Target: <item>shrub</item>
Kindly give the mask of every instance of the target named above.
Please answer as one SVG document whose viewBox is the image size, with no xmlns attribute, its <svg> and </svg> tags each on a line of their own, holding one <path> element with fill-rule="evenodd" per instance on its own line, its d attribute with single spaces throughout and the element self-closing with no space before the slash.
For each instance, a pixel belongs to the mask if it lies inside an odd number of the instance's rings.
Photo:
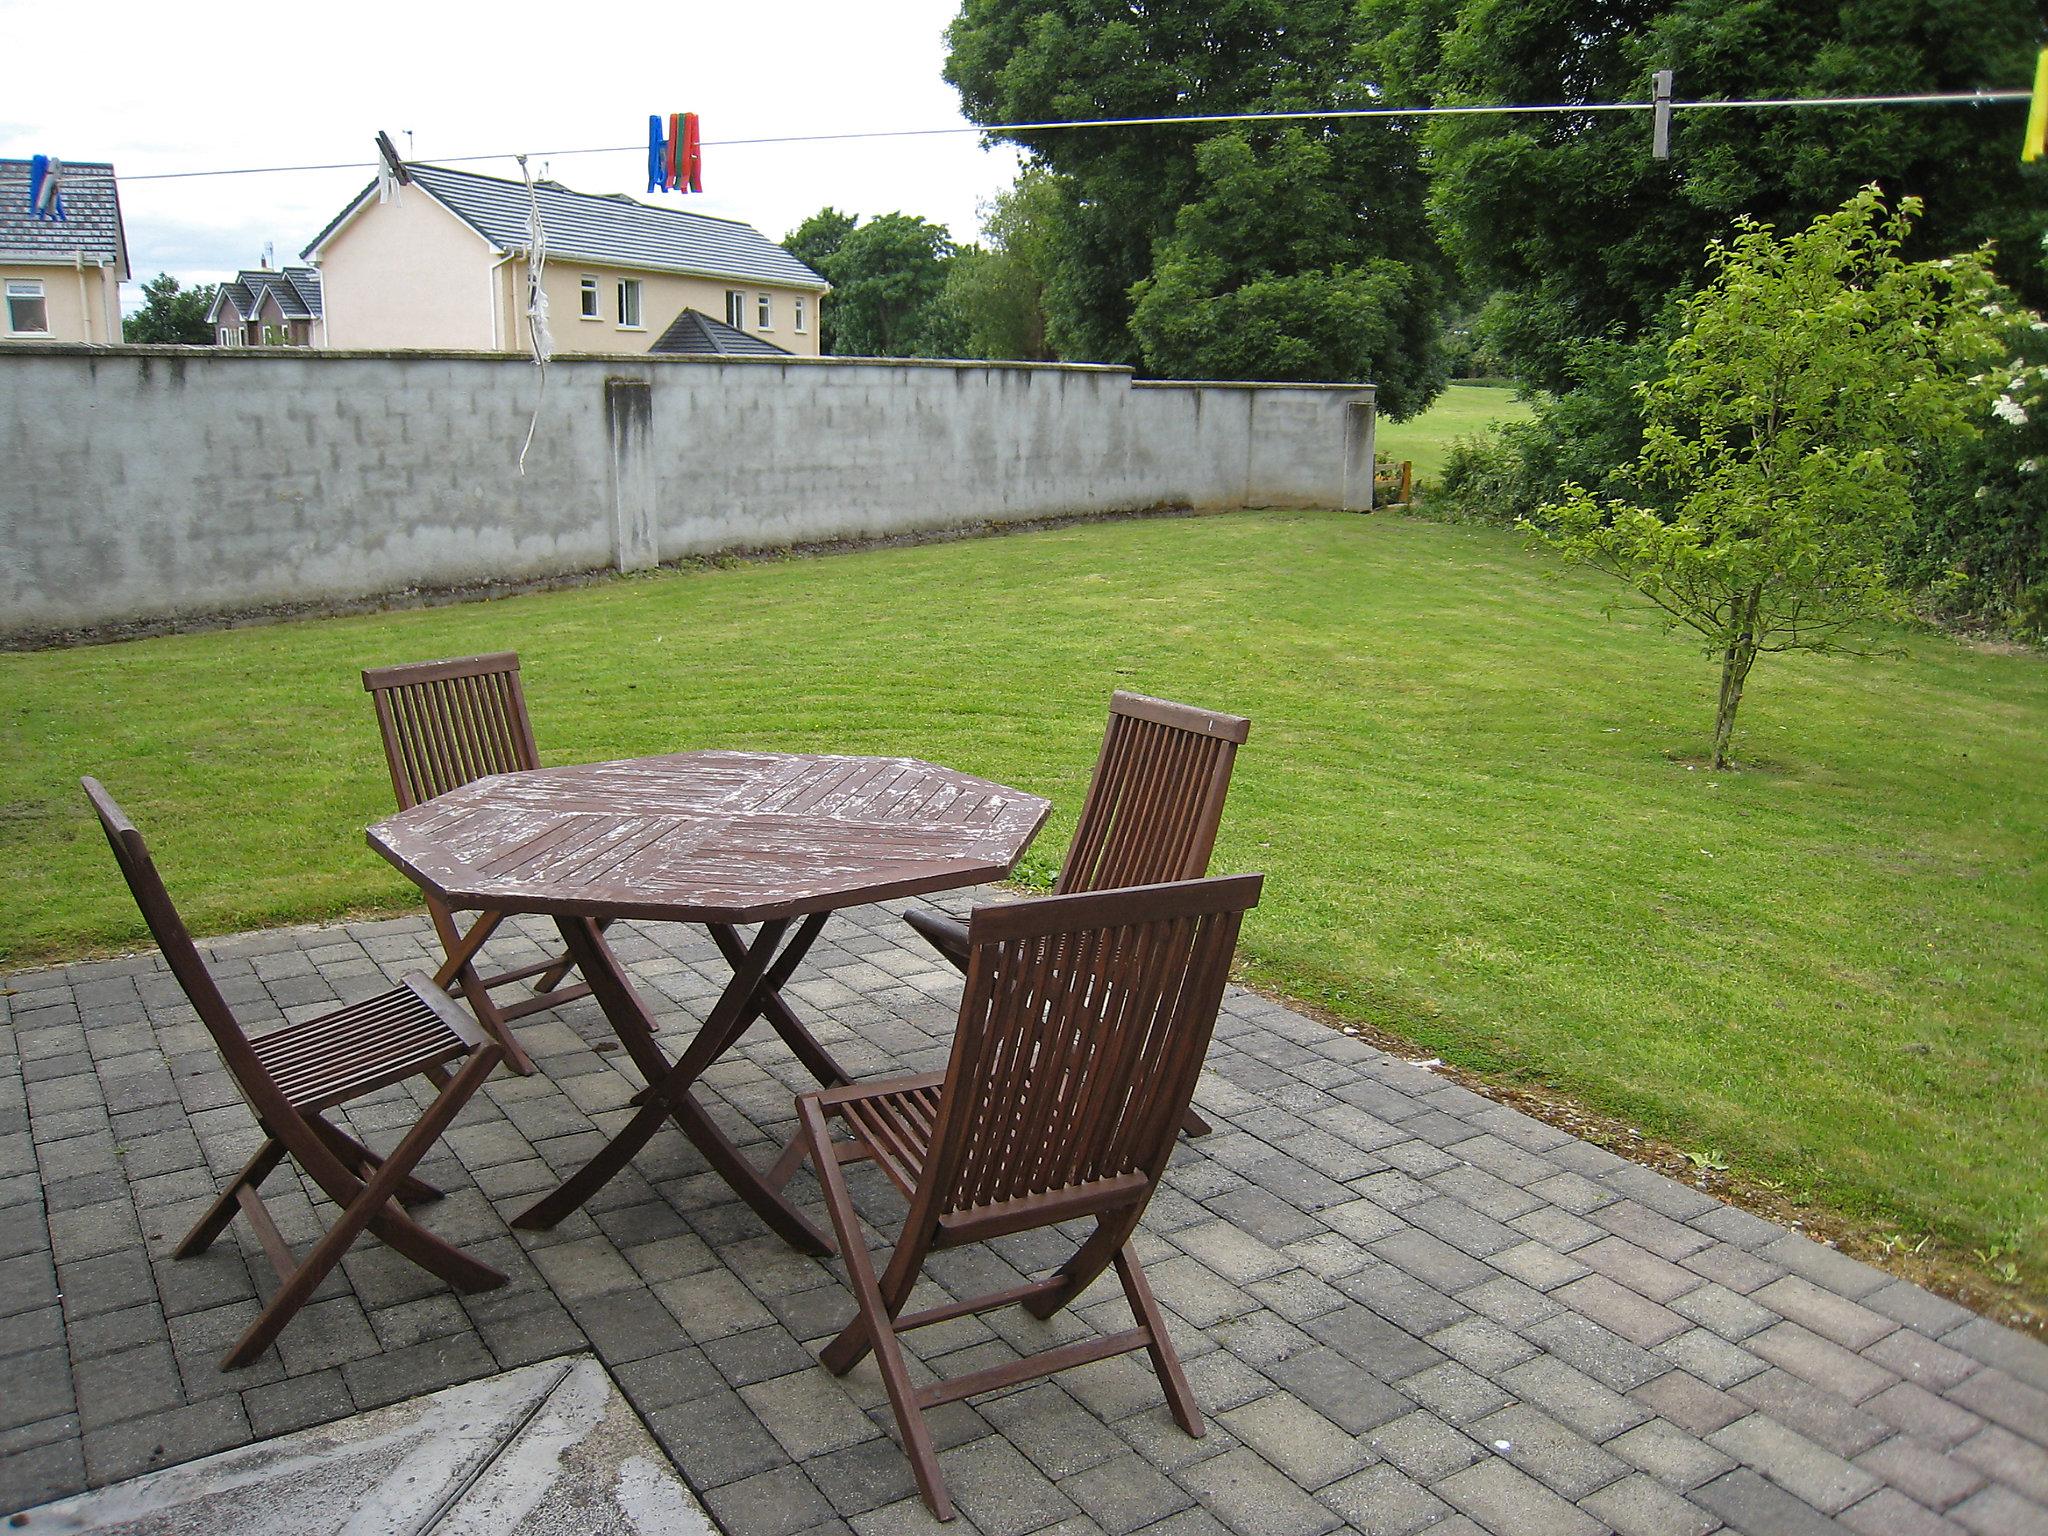
<svg viewBox="0 0 2048 1536">
<path fill-rule="evenodd" d="M 1449 521 L 1465 521 L 1510 526 L 1533 511 L 1550 492 L 1531 472 L 1522 439 L 1532 435 L 1525 424 L 1518 424 L 1521 430 L 1512 427 L 1452 441 L 1444 467 L 1423 503 L 1425 514 Z"/>
<path fill-rule="evenodd" d="M 2020 384 L 1980 435 L 1926 465 L 1917 492 L 1914 515 L 1892 556 L 1892 578 L 1917 596 L 1921 608 L 1941 623 L 2005 632 L 2028 642 L 2048 641 L 2048 336 L 2022 325 L 2010 338 L 2014 354 L 2029 366 Z"/>
</svg>

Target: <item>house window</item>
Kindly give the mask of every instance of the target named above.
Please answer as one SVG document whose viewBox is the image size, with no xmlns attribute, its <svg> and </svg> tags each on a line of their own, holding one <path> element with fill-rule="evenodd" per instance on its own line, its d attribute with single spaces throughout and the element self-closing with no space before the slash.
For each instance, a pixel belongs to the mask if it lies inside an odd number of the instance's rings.
<svg viewBox="0 0 2048 1536">
<path fill-rule="evenodd" d="M 807 326 L 807 308 L 806 299 L 802 296 L 798 296 L 793 299 L 794 313 L 794 330 L 799 333 L 805 333 Z"/>
<path fill-rule="evenodd" d="M 758 328 L 765 331 L 774 329 L 772 305 L 772 296 L 766 293 L 758 295 Z"/>
<path fill-rule="evenodd" d="M 640 280 L 622 279 L 618 283 L 618 323 L 621 328 L 639 328 L 641 324 L 641 284 Z"/>
<path fill-rule="evenodd" d="M 39 280 L 9 280 L 5 286 L 8 331 L 13 334 L 49 334 L 47 311 L 43 282 Z"/>
<path fill-rule="evenodd" d="M 585 275 L 581 278 L 580 291 L 580 318 L 594 320 L 600 319 L 599 286 L 597 277 Z"/>
<path fill-rule="evenodd" d="M 240 328 L 223 326 L 219 330 L 219 345 L 226 347 L 238 346 L 241 342 Z"/>
<path fill-rule="evenodd" d="M 726 291 L 726 323 L 736 329 L 743 329 L 745 324 L 745 293 L 737 291 Z"/>
</svg>

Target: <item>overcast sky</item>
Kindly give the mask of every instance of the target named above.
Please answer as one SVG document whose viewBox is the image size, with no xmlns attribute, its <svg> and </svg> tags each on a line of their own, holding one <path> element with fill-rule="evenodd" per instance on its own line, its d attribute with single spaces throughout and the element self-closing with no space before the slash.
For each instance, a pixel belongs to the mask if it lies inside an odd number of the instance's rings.
<svg viewBox="0 0 2048 1536">
<path fill-rule="evenodd" d="M 984 152 L 976 135 L 844 143 L 718 147 L 721 139 L 964 125 L 956 93 L 941 78 L 944 30 L 959 0 L 767 0 L 738 4 L 457 5 L 360 0 L 351 6 L 174 9 L 127 0 L 83 8 L 74 0 L 0 0 L 1 36 L 45 41 L 15 59 L 0 97 L 0 155 L 111 161 L 118 176 L 135 283 L 124 292 L 134 308 L 142 279 L 167 270 L 184 282 L 213 281 L 257 262 L 267 241 L 289 262 L 373 174 L 367 169 L 150 181 L 149 173 L 372 160 L 379 128 L 417 159 L 503 153 L 462 168 L 516 178 L 512 153 L 632 145 L 621 153 L 546 156 L 551 177 L 579 190 L 626 193 L 751 223 L 774 240 L 825 204 L 864 216 L 901 209 L 947 225 L 960 240 L 978 233 L 978 205 L 1011 182 L 1017 159 L 1007 147 Z M 706 145 L 704 195 L 645 194 L 646 117 L 686 110 L 700 113 Z"/>
</svg>

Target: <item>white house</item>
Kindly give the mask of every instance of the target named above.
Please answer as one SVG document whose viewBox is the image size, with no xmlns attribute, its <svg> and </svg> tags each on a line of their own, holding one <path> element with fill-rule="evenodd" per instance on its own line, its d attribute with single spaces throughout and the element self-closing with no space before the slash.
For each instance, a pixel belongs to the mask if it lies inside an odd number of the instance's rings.
<svg viewBox="0 0 2048 1536">
<path fill-rule="evenodd" d="M 817 356 L 821 307 L 830 284 L 746 223 L 645 203 L 621 194 L 591 195 L 544 180 L 536 189 L 548 249 L 544 281 L 555 348 L 563 352 L 645 354 L 685 310 L 695 310 L 790 354 Z M 380 201 L 375 182 L 363 190 L 301 253 L 320 271 L 327 346 L 345 349 L 523 350 L 530 345 L 525 314 L 529 202 L 524 183 L 412 163 L 411 180 L 392 201 Z"/>
</svg>

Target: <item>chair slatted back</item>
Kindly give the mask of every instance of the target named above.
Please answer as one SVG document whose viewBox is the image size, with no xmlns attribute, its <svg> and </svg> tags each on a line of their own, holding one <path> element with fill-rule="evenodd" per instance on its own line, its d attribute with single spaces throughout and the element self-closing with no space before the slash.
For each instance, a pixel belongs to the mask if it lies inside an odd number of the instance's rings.
<svg viewBox="0 0 2048 1536">
<path fill-rule="evenodd" d="M 129 888 L 164 959 L 216 1043 L 233 1076 L 261 1115 L 284 1103 L 282 1094 L 264 1071 L 235 1016 L 217 986 L 165 888 L 141 833 L 101 784 L 89 775 L 81 780 Z"/>
<path fill-rule="evenodd" d="M 976 910 L 969 927 L 969 974 L 920 1198 L 934 1219 L 1109 1180 L 1157 1181 L 1192 1096 L 1216 1018 L 1243 913 L 1257 902 L 1263 876 L 1246 875 L 1037 900 Z"/>
<path fill-rule="evenodd" d="M 1196 879 L 1205 874 L 1215 842 L 1237 749 L 1249 736 L 1249 720 L 1119 690 L 1112 698 L 1107 732 L 1065 861 L 1054 888 L 1056 895 Z"/>
<path fill-rule="evenodd" d="M 518 654 L 504 652 L 460 659 L 368 669 L 362 673 L 363 687 L 372 695 L 400 811 L 486 776 L 539 768 L 538 754 L 520 680 Z"/>
</svg>

